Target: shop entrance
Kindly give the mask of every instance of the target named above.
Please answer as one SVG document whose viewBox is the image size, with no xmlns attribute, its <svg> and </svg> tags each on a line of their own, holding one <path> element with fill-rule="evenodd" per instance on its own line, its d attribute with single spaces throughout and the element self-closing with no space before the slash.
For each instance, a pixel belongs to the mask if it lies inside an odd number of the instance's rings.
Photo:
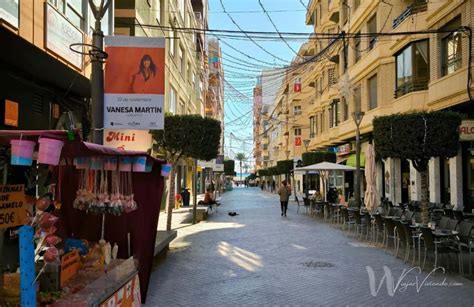
<svg viewBox="0 0 474 307">
<path fill-rule="evenodd" d="M 402 203 L 408 203 L 410 200 L 410 165 L 408 161 L 409 160 L 401 160 L 401 191 Z"/>
<path fill-rule="evenodd" d="M 464 180 L 463 185 L 463 192 L 464 212 L 471 212 L 474 207 L 474 142 L 461 142 L 462 151 L 463 175 Z"/>
</svg>

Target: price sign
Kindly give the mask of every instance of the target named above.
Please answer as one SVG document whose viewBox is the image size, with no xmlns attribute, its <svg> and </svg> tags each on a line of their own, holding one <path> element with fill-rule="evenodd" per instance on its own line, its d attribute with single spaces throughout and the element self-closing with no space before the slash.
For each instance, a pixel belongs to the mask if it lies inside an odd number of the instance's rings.
<svg viewBox="0 0 474 307">
<path fill-rule="evenodd" d="M 0 229 L 22 225 L 27 222 L 27 217 L 26 204 L 24 190 L 24 185 L 5 185 L 0 187 Z"/>
</svg>

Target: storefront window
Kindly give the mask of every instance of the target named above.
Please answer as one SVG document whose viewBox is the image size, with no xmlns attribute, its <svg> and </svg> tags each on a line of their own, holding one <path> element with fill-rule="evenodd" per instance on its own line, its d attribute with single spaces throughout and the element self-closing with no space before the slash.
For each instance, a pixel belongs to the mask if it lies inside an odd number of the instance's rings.
<svg viewBox="0 0 474 307">
<path fill-rule="evenodd" d="M 441 196 L 441 202 L 444 203 L 450 203 L 450 176 L 449 163 L 449 159 L 446 159 L 440 158 L 440 174 Z"/>
</svg>

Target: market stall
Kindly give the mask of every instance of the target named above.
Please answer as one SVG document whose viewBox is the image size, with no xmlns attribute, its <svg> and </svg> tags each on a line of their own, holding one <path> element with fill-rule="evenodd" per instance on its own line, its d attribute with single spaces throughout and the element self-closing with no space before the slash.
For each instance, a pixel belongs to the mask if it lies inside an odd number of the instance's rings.
<svg viewBox="0 0 474 307">
<path fill-rule="evenodd" d="M 73 302 L 91 306 L 105 303 L 110 306 L 137 304 L 137 300 L 145 302 L 153 258 L 159 211 L 164 181 L 160 173 L 161 162 L 142 152 L 123 151 L 81 141 L 77 135 L 60 131 L 0 131 L 0 146 L 6 149 L 4 153 L 9 159 L 10 165 L 4 171 L 2 188 L 17 185 L 25 188 L 29 218 L 22 217 L 21 224 L 30 224 L 18 229 L 20 276 L 22 302 L 32 298 L 35 286 L 24 299 L 25 281 L 32 278 L 40 292 L 40 300 L 47 302 L 57 301 L 57 305 Z M 10 286 L 18 283 L 16 269 L 10 266 L 3 276 L 3 289 L 10 280 Z M 17 148 L 19 144 L 29 147 L 34 156 L 22 157 Z M 56 147 L 45 153 L 44 144 Z M 22 236 L 33 236 L 34 240 L 22 240 Z M 21 173 L 26 174 L 22 182 Z"/>
</svg>

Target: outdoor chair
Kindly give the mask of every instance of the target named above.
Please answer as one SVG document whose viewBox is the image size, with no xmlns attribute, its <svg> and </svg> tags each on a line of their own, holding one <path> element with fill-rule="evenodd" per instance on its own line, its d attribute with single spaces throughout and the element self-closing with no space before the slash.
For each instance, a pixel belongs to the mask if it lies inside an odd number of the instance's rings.
<svg viewBox="0 0 474 307">
<path fill-rule="evenodd" d="M 472 237 L 472 233 L 474 228 L 474 224 L 463 221 L 459 223 L 458 228 L 459 234 L 458 236 L 459 240 L 459 244 L 461 248 L 462 251 L 465 251 L 469 253 L 469 273 L 472 277 L 472 251 L 474 248 L 474 238 Z"/>
<path fill-rule="evenodd" d="M 299 214 L 299 210 L 301 206 L 305 211 L 305 213 L 309 213 L 310 207 L 310 199 L 305 197 L 303 197 L 303 202 L 301 205 L 300 202 L 297 202 L 297 214 Z"/>
<path fill-rule="evenodd" d="M 388 247 L 389 241 L 389 239 L 392 239 L 394 243 L 394 247 L 395 247 L 396 237 L 395 230 L 396 232 L 396 226 L 393 220 L 388 218 L 386 219 L 384 219 L 385 233 L 385 246 L 384 250 L 386 251 Z"/>
<path fill-rule="evenodd" d="M 446 224 L 446 229 L 451 230 L 456 230 L 458 223 L 459 225 L 459 220 L 453 219 L 448 219 L 447 226 Z"/>
<path fill-rule="evenodd" d="M 414 214 L 415 222 L 418 223 L 422 223 L 422 216 L 420 212 L 415 212 Z"/>
<path fill-rule="evenodd" d="M 349 216 L 348 209 L 346 208 L 341 208 L 341 215 L 343 223 L 342 228 L 344 230 L 346 230 L 346 229 L 346 225 L 348 229 L 347 230 L 351 230 L 350 229 L 353 225 L 355 229 L 355 221 L 351 218 L 353 217 Z"/>
<path fill-rule="evenodd" d="M 445 208 L 444 211 L 444 216 L 448 217 L 449 218 L 454 218 L 454 216 L 453 209 L 447 208 Z"/>
<path fill-rule="evenodd" d="M 408 223 L 401 223 L 406 238 L 405 243 L 406 241 L 406 249 L 405 262 L 409 260 L 410 254 L 410 249 L 414 250 L 413 251 L 413 256 L 412 265 L 415 265 L 416 249 L 419 238 L 419 234 L 414 231 L 409 225 Z"/>
<path fill-rule="evenodd" d="M 368 234 L 369 225 L 368 227 L 367 221 L 363 218 L 362 217 L 359 210 L 356 210 L 352 213 L 354 213 L 354 218 L 356 229 L 356 234 L 359 235 L 359 239 L 363 234 L 363 231 L 365 228 L 366 232 L 366 238 Z"/>
<path fill-rule="evenodd" d="M 448 218 L 444 216 L 443 216 L 438 224 L 438 227 L 442 229 L 447 229 L 447 225 L 448 225 L 449 218 Z"/>
<path fill-rule="evenodd" d="M 458 256 L 459 273 L 462 274 L 462 265 L 461 248 L 458 244 L 457 248 L 449 245 L 442 241 L 436 241 L 431 229 L 427 227 L 420 227 L 422 235 L 421 237 L 424 243 L 424 258 L 422 268 L 424 269 L 426 263 L 427 253 L 430 250 L 434 255 L 434 268 L 437 269 L 438 259 L 438 255 L 445 254 L 457 254 Z M 448 265 L 449 267 L 449 260 Z"/>
<path fill-rule="evenodd" d="M 454 218 L 459 221 L 460 221 L 464 220 L 464 216 L 463 212 L 459 210 L 454 210 L 456 211 L 453 211 Z"/>
<path fill-rule="evenodd" d="M 395 225 L 394 231 L 396 239 L 395 238 L 396 244 L 396 252 L 395 256 L 398 257 L 399 250 L 400 248 L 400 244 L 403 245 L 404 248 L 407 249 L 407 245 L 406 235 L 404 229 L 400 220 L 394 220 L 393 222 Z"/>
<path fill-rule="evenodd" d="M 411 210 L 406 212 L 405 213 L 405 221 L 411 221 L 413 216 L 414 216 L 414 212 Z"/>
<path fill-rule="evenodd" d="M 382 244 L 384 247 L 385 239 L 385 231 L 384 222 L 381 215 L 379 214 L 375 214 L 374 216 L 375 220 L 374 227 L 375 227 L 375 231 L 373 232 L 374 238 L 374 243 L 378 243 L 379 236 L 382 235 Z"/>
<path fill-rule="evenodd" d="M 330 206 L 331 223 L 338 223 L 340 218 L 340 211 L 338 206 L 334 204 Z"/>
</svg>

